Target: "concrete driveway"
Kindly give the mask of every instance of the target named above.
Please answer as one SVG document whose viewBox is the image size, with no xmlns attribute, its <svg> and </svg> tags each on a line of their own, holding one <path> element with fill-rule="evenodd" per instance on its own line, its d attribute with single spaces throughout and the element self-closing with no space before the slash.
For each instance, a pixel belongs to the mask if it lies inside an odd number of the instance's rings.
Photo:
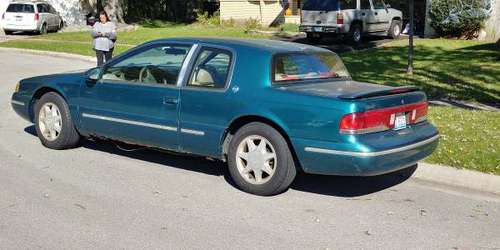
<svg viewBox="0 0 500 250">
<path fill-rule="evenodd" d="M 119 151 L 112 143 L 85 141 L 80 148 L 64 151 L 54 151 L 44 148 L 39 142 L 32 125 L 15 115 L 10 106 L 10 96 L 17 81 L 25 77 L 86 68 L 93 64 L 73 60 L 7 52 L 0 52 L 0 156 L 0 249 L 154 249 L 166 248 L 221 249 L 331 249 L 354 248 L 411 249 L 500 249 L 500 202 L 498 197 L 408 179 L 399 173 L 373 178 L 354 178 L 300 175 L 290 191 L 278 196 L 263 198 L 244 193 L 232 187 L 223 164 L 199 158 L 170 155 L 148 150 L 132 152 Z"/>
</svg>

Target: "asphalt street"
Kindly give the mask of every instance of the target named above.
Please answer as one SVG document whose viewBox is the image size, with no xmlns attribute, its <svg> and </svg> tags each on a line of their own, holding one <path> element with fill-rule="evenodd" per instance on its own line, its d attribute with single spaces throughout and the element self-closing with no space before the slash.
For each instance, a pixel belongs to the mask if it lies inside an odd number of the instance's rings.
<svg viewBox="0 0 500 250">
<path fill-rule="evenodd" d="M 230 182 L 224 164 L 199 158 L 167 154 L 151 150 L 125 152 L 106 142 L 84 141 L 78 149 L 63 151 L 55 151 L 44 148 L 36 137 L 33 125 L 19 118 L 11 109 L 10 97 L 17 81 L 26 77 L 87 68 L 93 65 L 82 61 L 0 51 L 0 249 L 280 249 L 335 249 L 354 248 L 387 249 L 500 249 L 500 197 L 408 179 L 401 173 L 369 178 L 358 178 L 300 175 L 291 189 L 282 195 L 271 197 L 258 197 L 238 191 Z"/>
</svg>

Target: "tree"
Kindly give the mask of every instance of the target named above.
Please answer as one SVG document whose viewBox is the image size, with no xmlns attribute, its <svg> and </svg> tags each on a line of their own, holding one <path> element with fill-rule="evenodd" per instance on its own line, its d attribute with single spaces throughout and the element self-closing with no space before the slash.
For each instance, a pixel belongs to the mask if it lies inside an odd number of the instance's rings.
<svg viewBox="0 0 500 250">
<path fill-rule="evenodd" d="M 438 34 L 445 36 L 453 36 L 458 37 L 473 38 L 483 26 L 486 19 L 490 16 L 491 6 L 491 0 L 433 0 L 429 13 L 431 18 L 431 26 L 436 30 Z"/>
</svg>

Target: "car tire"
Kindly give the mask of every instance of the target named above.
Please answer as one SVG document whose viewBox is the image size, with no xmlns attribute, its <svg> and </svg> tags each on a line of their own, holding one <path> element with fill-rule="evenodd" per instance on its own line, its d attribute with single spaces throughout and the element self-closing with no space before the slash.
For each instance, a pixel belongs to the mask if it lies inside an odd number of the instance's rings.
<svg viewBox="0 0 500 250">
<path fill-rule="evenodd" d="M 8 31 L 4 30 L 5 35 L 12 35 L 13 33 L 13 31 Z"/>
<path fill-rule="evenodd" d="M 58 31 L 62 30 L 64 27 L 64 23 L 65 22 L 61 21 L 57 30 Z"/>
<path fill-rule="evenodd" d="M 44 23 L 40 29 L 38 33 L 41 35 L 44 35 L 48 33 L 48 28 L 46 23 Z"/>
<path fill-rule="evenodd" d="M 393 20 L 391 24 L 390 28 L 388 32 L 389 37 L 393 39 L 398 39 L 401 34 L 402 28 L 402 26 L 401 21 L 397 20 Z"/>
<path fill-rule="evenodd" d="M 359 24 L 353 24 L 350 28 L 347 38 L 348 38 L 348 42 L 354 45 L 358 45 L 361 43 L 363 36 L 362 26 Z"/>
<path fill-rule="evenodd" d="M 34 112 L 35 118 L 35 126 L 37 134 L 42 144 L 46 147 L 52 149 L 59 150 L 73 148 L 77 146 L 80 140 L 80 136 L 75 127 L 70 112 L 69 107 L 65 100 L 58 94 L 54 92 L 50 92 L 43 95 L 35 104 Z"/>
<path fill-rule="evenodd" d="M 315 44 L 319 43 L 320 42 L 322 38 L 321 34 L 317 33 L 310 32 L 306 33 L 306 34 L 308 42 Z"/>
<path fill-rule="evenodd" d="M 239 129 L 229 143 L 228 156 L 228 165 L 230 174 L 237 187 L 246 192 L 257 195 L 268 196 L 279 194 L 287 190 L 295 178 L 297 172 L 294 158 L 286 140 L 276 129 L 264 123 L 254 122 L 246 125 Z"/>
</svg>

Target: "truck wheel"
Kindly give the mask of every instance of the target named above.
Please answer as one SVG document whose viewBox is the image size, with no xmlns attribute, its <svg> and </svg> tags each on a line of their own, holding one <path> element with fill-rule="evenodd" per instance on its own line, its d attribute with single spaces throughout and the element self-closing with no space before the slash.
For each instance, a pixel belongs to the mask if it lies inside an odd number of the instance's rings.
<svg viewBox="0 0 500 250">
<path fill-rule="evenodd" d="M 48 31 L 47 24 L 44 23 L 40 29 L 40 31 L 38 33 L 42 35 L 44 35 L 48 33 Z"/>
<path fill-rule="evenodd" d="M 307 34 L 307 40 L 312 43 L 315 44 L 316 44 L 320 42 L 322 37 L 321 38 L 321 34 L 317 33 L 309 32 Z"/>
<path fill-rule="evenodd" d="M 262 123 L 255 122 L 246 125 L 237 131 L 235 135 L 231 140 L 228 151 L 228 164 L 230 174 L 236 185 L 245 192 L 263 196 L 275 195 L 287 190 L 295 178 L 296 174 L 295 162 L 287 142 L 280 133 L 270 126 Z"/>
<path fill-rule="evenodd" d="M 355 45 L 357 45 L 361 43 L 362 39 L 362 26 L 358 24 L 353 24 L 350 29 L 349 32 L 348 36 L 349 42 Z"/>
<path fill-rule="evenodd" d="M 401 21 L 397 20 L 393 20 L 391 24 L 390 28 L 388 32 L 389 37 L 393 39 L 398 39 L 401 33 L 402 27 Z"/>
<path fill-rule="evenodd" d="M 51 149 L 61 150 L 64 149 L 72 148 L 78 145 L 80 137 L 75 127 L 71 117 L 68 105 L 62 97 L 56 93 L 50 92 L 41 97 L 35 104 L 35 125 L 38 136 L 43 145 Z"/>
</svg>

